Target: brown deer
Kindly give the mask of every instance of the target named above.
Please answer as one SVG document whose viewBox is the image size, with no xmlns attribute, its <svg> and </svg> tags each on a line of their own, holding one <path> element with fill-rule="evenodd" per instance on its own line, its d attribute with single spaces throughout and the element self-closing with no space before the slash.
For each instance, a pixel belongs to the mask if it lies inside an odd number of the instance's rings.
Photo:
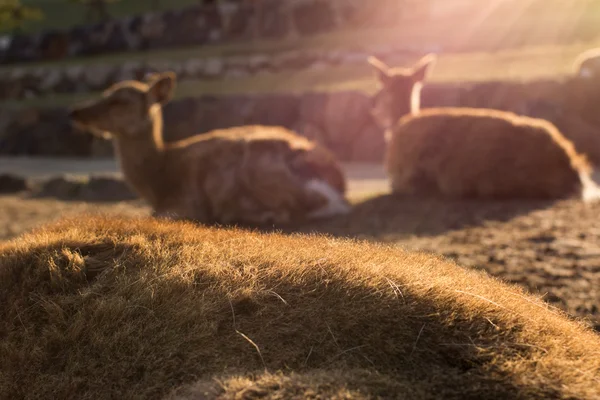
<svg viewBox="0 0 600 400">
<path fill-rule="evenodd" d="M 434 108 L 420 111 L 420 94 L 422 85 L 437 57 L 429 53 L 411 68 L 391 68 L 376 58 L 370 57 L 369 62 L 375 69 L 382 87 L 373 99 L 373 114 L 387 129 L 386 137 L 388 144 L 385 162 L 393 192 L 401 194 L 464 198 L 539 198 L 554 199 L 583 194 L 584 198 L 596 197 L 597 188 L 591 181 L 591 167 L 586 158 L 577 152 L 571 142 L 563 136 L 553 124 L 544 120 L 517 115 L 513 113 L 489 109 L 455 108 Z"/>
<path fill-rule="evenodd" d="M 171 99 L 176 85 L 176 76 L 172 71 L 147 77 L 145 81 L 126 81 L 115 84 L 104 92 L 99 100 L 73 108 L 70 115 L 75 124 L 94 133 L 112 138 L 120 165 L 128 184 L 152 206 L 155 216 L 188 219 L 211 223 L 238 223 L 242 224 L 285 223 L 303 219 L 323 218 L 349 212 L 349 206 L 345 198 L 345 178 L 334 156 L 326 149 L 284 128 L 257 125 L 218 130 L 170 143 L 163 141 L 162 106 Z"/>
<path fill-rule="evenodd" d="M 584 79 L 588 79 L 597 78 L 600 74 L 600 48 L 593 48 L 588 50 L 587 50 L 578 55 L 573 65 L 573 71 L 577 77 Z"/>
</svg>

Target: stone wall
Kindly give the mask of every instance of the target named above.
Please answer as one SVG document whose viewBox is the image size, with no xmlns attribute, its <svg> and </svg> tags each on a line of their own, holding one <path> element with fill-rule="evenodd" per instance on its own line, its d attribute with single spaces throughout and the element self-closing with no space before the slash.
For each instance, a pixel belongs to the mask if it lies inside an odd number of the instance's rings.
<svg viewBox="0 0 600 400">
<path fill-rule="evenodd" d="M 169 103 L 164 109 L 165 131 L 166 140 L 180 139 L 196 133 L 203 133 L 213 129 L 252 124 L 278 125 L 293 129 L 328 146 L 343 160 L 380 160 L 383 153 L 383 133 L 369 114 L 369 98 L 360 92 L 340 92 L 336 93 L 309 93 L 301 95 L 266 95 L 186 98 Z M 102 141 L 72 127 L 65 109 L 31 109 L 15 111 L 0 110 L 0 155 L 104 157 L 113 155 L 110 143 Z M 353 109 L 350 115 L 346 112 Z"/>
<path fill-rule="evenodd" d="M 242 96 L 187 98 L 171 102 L 164 108 L 165 132 L 166 140 L 176 140 L 215 129 L 252 124 L 277 125 L 289 128 L 327 146 L 343 161 L 382 162 L 385 146 L 383 132 L 370 114 L 370 98 L 363 93 L 347 91 L 334 93 L 273 94 Z M 574 80 L 561 81 L 540 81 L 524 83 L 489 82 L 474 84 L 429 84 L 424 87 L 422 95 L 422 107 L 447 106 L 494 108 L 546 119 L 556 124 L 567 137 L 571 138 L 579 150 L 589 155 L 593 162 L 600 165 L 600 118 L 595 107 L 600 101 L 600 90 L 593 83 Z M 28 109 L 17 111 L 0 110 L 0 155 L 112 157 L 112 145 L 108 142 L 98 140 L 71 127 L 65 109 Z"/>
<path fill-rule="evenodd" d="M 84 93 L 102 90 L 119 81 L 130 79 L 141 79 L 146 73 L 170 70 L 177 73 L 179 81 L 198 79 L 205 80 L 242 77 L 286 71 L 330 67 L 338 65 L 365 64 L 368 55 L 375 55 L 383 59 L 394 58 L 396 63 L 407 57 L 415 57 L 416 53 L 437 50 L 433 48 L 410 49 L 397 48 L 391 45 L 362 51 L 344 51 L 328 52 L 303 50 L 285 52 L 272 56 L 257 54 L 244 57 L 198 58 L 181 61 L 169 61 L 129 62 L 122 64 L 104 64 L 41 67 L 37 68 L 17 67 L 0 71 L 0 101 L 37 97 L 57 93 Z"/>
<path fill-rule="evenodd" d="M 268 1 L 261 13 L 243 3 L 234 0 L 214 5 L 200 5 L 159 13 L 149 13 L 87 26 L 77 26 L 67 30 L 42 32 L 34 35 L 17 35 L 0 40 L 0 62 L 5 64 L 46 60 L 54 60 L 70 57 L 88 56 L 111 53 L 191 46 L 233 41 L 246 40 L 253 38 L 270 39 L 281 38 L 293 33 L 304 37 L 340 28 L 379 26 L 400 22 L 405 15 L 396 4 L 398 0 L 377 0 L 377 8 L 371 1 L 355 0 L 318 0 Z"/>
<path fill-rule="evenodd" d="M 341 29 L 348 30 L 393 27 L 401 28 L 403 33 L 391 40 L 406 45 L 423 45 L 425 41 L 432 41 L 447 52 L 458 50 L 482 51 L 524 46 L 569 44 L 597 40 L 598 32 L 594 27 L 600 23 L 599 8 L 590 1 L 582 2 L 581 7 L 573 7 L 564 0 L 538 0 L 522 8 L 521 0 L 504 1 L 491 11 L 486 1 L 471 1 L 468 7 L 445 7 L 450 0 L 415 0 L 411 1 L 383 0 L 263 0 L 264 7 L 260 13 L 240 0 L 230 0 L 213 5 L 196 5 L 181 9 L 158 13 L 150 13 L 62 30 L 47 31 L 34 34 L 0 37 L 0 63 L 5 64 L 64 59 L 68 57 L 86 57 L 103 54 L 205 45 L 232 42 L 246 42 L 253 39 L 280 39 L 289 35 L 304 37 Z M 567 29 L 556 29 L 556 25 L 571 20 L 580 22 Z M 486 17 L 487 24 L 480 24 L 482 16 Z M 502 24 L 509 19 L 512 24 Z"/>
</svg>

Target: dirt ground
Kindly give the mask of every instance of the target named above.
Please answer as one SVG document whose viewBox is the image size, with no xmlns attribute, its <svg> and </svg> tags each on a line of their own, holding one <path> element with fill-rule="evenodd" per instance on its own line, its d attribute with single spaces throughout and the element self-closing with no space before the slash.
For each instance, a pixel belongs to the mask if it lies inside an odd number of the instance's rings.
<svg viewBox="0 0 600 400">
<path fill-rule="evenodd" d="M 354 237 L 365 240 L 381 241 L 413 250 L 419 250 L 441 254 L 454 260 L 463 266 L 485 270 L 493 276 L 520 285 L 543 296 L 551 304 L 566 310 L 572 315 L 585 320 L 600 331 L 600 227 L 596 221 L 600 211 L 600 203 L 588 204 L 575 200 L 562 201 L 553 204 L 548 202 L 446 202 L 404 199 L 382 194 L 357 201 L 353 213 L 349 216 L 295 228 L 289 232 L 318 232 L 336 236 Z M 87 212 L 97 212 L 126 215 L 147 215 L 149 210 L 141 201 L 91 204 L 44 199 L 31 199 L 25 195 L 15 196 L 0 196 L 0 240 L 6 240 L 45 223 L 66 215 L 71 216 Z"/>
</svg>

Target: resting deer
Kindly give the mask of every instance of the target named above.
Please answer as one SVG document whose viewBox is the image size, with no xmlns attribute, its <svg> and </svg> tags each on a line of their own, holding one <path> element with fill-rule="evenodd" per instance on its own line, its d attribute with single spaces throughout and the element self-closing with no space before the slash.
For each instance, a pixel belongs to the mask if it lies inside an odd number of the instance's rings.
<svg viewBox="0 0 600 400">
<path fill-rule="evenodd" d="M 370 57 L 369 62 L 375 69 L 382 87 L 378 94 L 373 98 L 373 114 L 387 127 L 386 138 L 388 143 L 385 161 L 393 192 L 400 194 L 466 198 L 561 198 L 582 193 L 595 193 L 595 187 L 590 178 L 591 168 L 585 157 L 576 152 L 572 143 L 563 136 L 553 124 L 544 120 L 520 116 L 513 113 L 487 109 L 457 108 L 433 108 L 420 111 L 420 94 L 422 85 L 437 57 L 431 54 L 424 57 L 411 68 L 390 68 L 377 58 Z"/>
<path fill-rule="evenodd" d="M 169 72 L 150 76 L 143 81 L 126 81 L 115 84 L 104 92 L 100 99 L 73 109 L 70 115 L 74 123 L 94 133 L 112 137 L 120 166 L 129 185 L 152 206 L 155 216 L 188 219 L 211 223 L 239 223 L 243 224 L 286 223 L 302 219 L 323 218 L 347 213 L 350 207 L 344 197 L 345 178 L 334 156 L 326 149 L 282 127 L 250 126 L 218 130 L 165 144 L 163 137 L 162 106 L 171 100 L 176 84 L 176 74 Z"/>
<path fill-rule="evenodd" d="M 576 59 L 573 65 L 574 72 L 577 77 L 584 79 L 590 79 L 597 78 L 599 74 L 600 70 L 600 48 L 593 48 L 579 54 Z"/>
</svg>

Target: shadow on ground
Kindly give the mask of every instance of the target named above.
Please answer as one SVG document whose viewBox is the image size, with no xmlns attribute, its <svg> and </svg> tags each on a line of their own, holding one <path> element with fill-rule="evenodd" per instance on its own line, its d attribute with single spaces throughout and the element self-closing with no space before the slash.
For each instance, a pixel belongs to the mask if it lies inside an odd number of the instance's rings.
<svg viewBox="0 0 600 400">
<path fill-rule="evenodd" d="M 390 194 L 371 198 L 356 204 L 350 215 L 342 216 L 331 219 L 308 223 L 294 228 L 283 228 L 283 232 L 323 233 L 335 236 L 352 237 L 385 241 L 387 236 L 394 240 L 401 236 L 427 236 L 438 235 L 468 227 L 481 226 L 490 221 L 506 222 L 516 217 L 538 210 L 552 207 L 557 201 L 541 200 L 497 201 L 422 199 L 396 196 Z"/>
</svg>

